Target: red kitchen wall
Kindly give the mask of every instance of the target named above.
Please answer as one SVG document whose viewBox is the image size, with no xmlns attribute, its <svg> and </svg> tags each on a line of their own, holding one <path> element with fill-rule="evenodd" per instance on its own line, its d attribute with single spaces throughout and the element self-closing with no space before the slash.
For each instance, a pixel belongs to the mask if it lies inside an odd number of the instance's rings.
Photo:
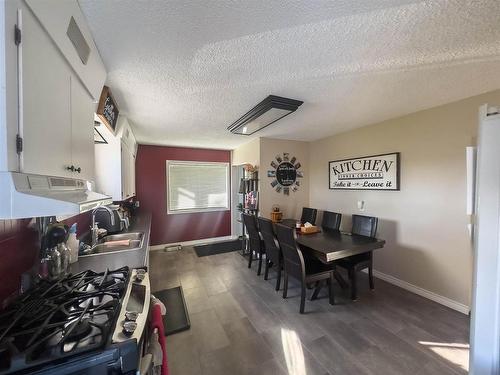
<svg viewBox="0 0 500 375">
<path fill-rule="evenodd" d="M 21 280 L 21 275 L 32 268 L 38 258 L 38 235 L 34 228 L 29 228 L 30 219 L 20 219 L 18 220 L 0 220 L 0 275 L 2 275 L 2 279 L 0 283 L 0 310 L 2 309 L 5 299 L 15 294 L 19 291 Z"/>
<path fill-rule="evenodd" d="M 222 150 L 201 149 L 157 146 L 139 145 L 136 161 L 136 193 L 141 209 L 152 213 L 151 245 L 155 245 L 188 241 L 231 235 L 231 211 L 223 211 L 167 215 L 166 187 L 166 160 L 220 162 L 230 162 L 230 151 Z"/>
<path fill-rule="evenodd" d="M 67 219 L 63 220 L 64 224 L 70 226 L 74 223 L 78 224 L 77 225 L 77 238 L 80 238 L 81 235 L 86 233 L 90 231 L 91 223 L 91 212 L 89 211 L 90 212 L 85 212 Z"/>
<path fill-rule="evenodd" d="M 0 220 L 0 275 L 2 275 L 0 282 L 0 310 L 3 308 L 9 297 L 12 297 L 18 294 L 21 282 L 21 275 L 26 272 L 31 270 L 34 265 L 38 263 L 39 259 L 39 251 L 38 234 L 34 227 L 30 227 L 30 218 L 26 219 L 8 220 Z M 76 222 L 78 227 L 78 236 L 88 231 L 90 224 L 90 213 L 84 213 L 64 220 L 66 224 L 70 225 Z"/>
</svg>

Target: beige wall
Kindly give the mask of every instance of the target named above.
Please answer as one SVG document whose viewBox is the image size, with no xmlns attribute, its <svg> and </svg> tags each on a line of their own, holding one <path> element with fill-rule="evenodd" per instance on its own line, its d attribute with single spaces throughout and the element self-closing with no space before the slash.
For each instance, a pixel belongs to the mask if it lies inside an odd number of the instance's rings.
<svg viewBox="0 0 500 375">
<path fill-rule="evenodd" d="M 466 199 L 465 147 L 475 144 L 478 120 L 478 108 L 482 103 L 500 104 L 500 90 L 456 102 L 313 142 L 309 144 L 310 206 L 344 213 L 343 226 L 348 231 L 350 226 L 350 214 L 358 212 L 357 201 L 364 200 L 366 206 L 364 214 L 377 216 L 380 220 L 378 236 L 387 241 L 386 247 L 375 253 L 375 268 L 379 271 L 470 307 L 472 267 L 472 252 L 467 230 Z M 401 153 L 401 192 L 355 191 L 328 190 L 328 161 L 397 151 Z"/>
<path fill-rule="evenodd" d="M 244 164 L 249 163 L 253 165 L 260 165 L 260 138 L 256 138 L 251 141 L 240 146 L 232 151 L 232 165 L 240 165 Z"/>
<path fill-rule="evenodd" d="M 269 218 L 273 205 L 277 204 L 283 212 L 285 218 L 300 218 L 301 211 L 303 206 L 307 206 L 309 201 L 309 157 L 308 142 L 303 142 L 265 138 L 261 138 L 260 149 L 260 161 L 261 163 L 259 176 L 260 180 L 259 187 L 260 191 L 259 198 L 259 206 L 261 215 L 265 217 Z M 300 180 L 301 184 L 297 192 L 290 191 L 290 196 L 285 196 L 283 192 L 277 193 L 270 184 L 274 178 L 267 178 L 267 170 L 273 169 L 270 164 L 275 158 L 277 154 L 283 155 L 284 152 L 288 152 L 291 157 L 295 156 L 301 165 L 300 169 L 305 176 Z"/>
</svg>

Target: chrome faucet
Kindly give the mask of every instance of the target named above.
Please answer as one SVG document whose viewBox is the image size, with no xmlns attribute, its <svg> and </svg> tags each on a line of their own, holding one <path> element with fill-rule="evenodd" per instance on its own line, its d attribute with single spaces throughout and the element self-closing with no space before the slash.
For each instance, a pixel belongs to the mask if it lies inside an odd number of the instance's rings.
<svg viewBox="0 0 500 375">
<path fill-rule="evenodd" d="M 114 225 L 114 219 L 115 221 L 114 213 L 109 207 L 105 206 L 99 206 L 92 211 L 92 223 L 91 227 L 92 243 L 91 245 L 93 249 L 96 245 L 97 245 L 98 241 L 99 228 L 97 224 L 98 224 L 95 220 L 96 212 L 100 210 L 104 210 L 108 212 L 110 216 L 110 221 L 111 225 Z"/>
</svg>

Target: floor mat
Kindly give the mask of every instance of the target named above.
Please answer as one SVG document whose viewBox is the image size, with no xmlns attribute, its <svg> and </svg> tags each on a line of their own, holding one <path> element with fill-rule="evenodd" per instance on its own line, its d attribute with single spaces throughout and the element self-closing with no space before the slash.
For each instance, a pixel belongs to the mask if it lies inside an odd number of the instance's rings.
<svg viewBox="0 0 500 375">
<path fill-rule="evenodd" d="M 230 252 L 234 251 L 238 251 L 242 249 L 242 241 L 238 239 L 239 240 L 233 240 L 215 243 L 203 245 L 195 246 L 194 249 L 198 257 L 208 256 L 211 255 Z"/>
<path fill-rule="evenodd" d="M 164 327 L 166 336 L 189 329 L 190 327 L 190 321 L 181 285 L 180 286 L 153 293 L 155 297 L 162 301 L 166 308 L 166 314 L 163 318 Z"/>
</svg>

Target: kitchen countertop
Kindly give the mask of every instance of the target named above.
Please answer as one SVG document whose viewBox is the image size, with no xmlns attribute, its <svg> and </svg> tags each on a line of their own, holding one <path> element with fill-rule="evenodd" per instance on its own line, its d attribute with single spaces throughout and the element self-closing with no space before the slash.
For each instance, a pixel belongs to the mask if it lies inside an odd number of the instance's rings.
<svg viewBox="0 0 500 375">
<path fill-rule="evenodd" d="M 88 256 L 80 256 L 77 261 L 71 265 L 71 272 L 74 273 L 90 269 L 96 272 L 103 272 L 107 269 L 113 270 L 125 266 L 132 268 L 145 267 L 149 267 L 149 249 L 151 222 L 151 213 L 141 212 L 139 211 L 132 217 L 129 229 L 120 233 L 135 232 L 144 232 L 144 239 L 142 247 L 139 249 L 112 253 L 95 254 Z"/>
</svg>

